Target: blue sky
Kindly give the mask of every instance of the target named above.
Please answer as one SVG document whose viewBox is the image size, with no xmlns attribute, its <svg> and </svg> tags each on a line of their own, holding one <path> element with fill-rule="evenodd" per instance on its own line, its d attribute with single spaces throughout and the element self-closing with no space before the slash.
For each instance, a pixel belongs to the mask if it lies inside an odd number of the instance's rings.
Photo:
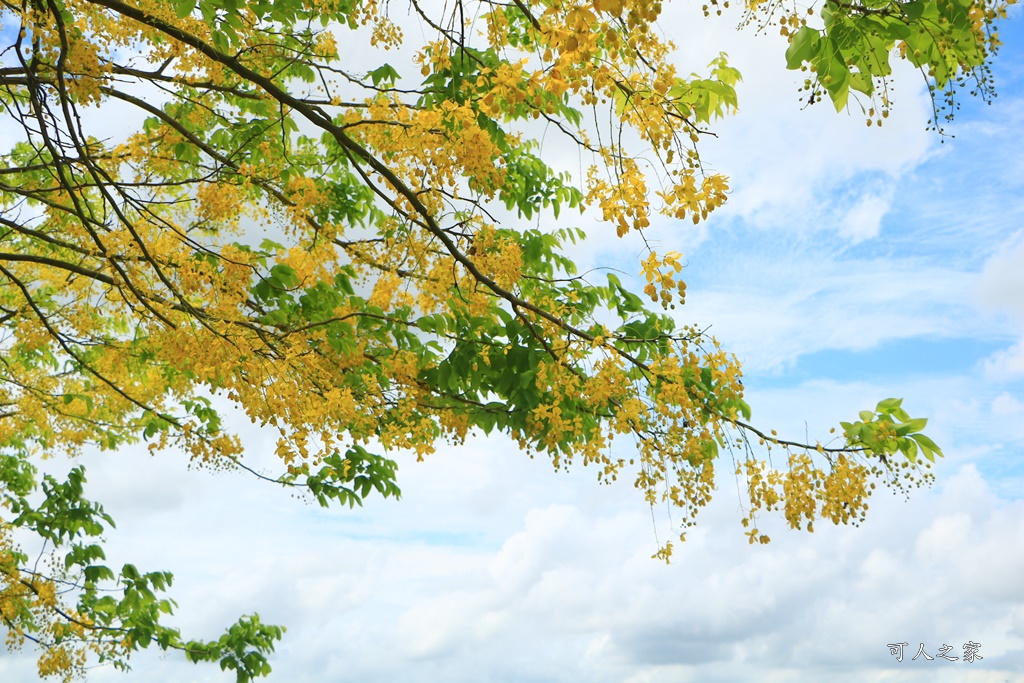
<svg viewBox="0 0 1024 683">
<path fill-rule="evenodd" d="M 140 450 L 86 457 L 91 491 L 119 521 L 109 538 L 111 559 L 174 572 L 181 628 L 205 638 L 250 610 L 290 629 L 273 662 L 276 680 L 434 683 L 689 682 L 1024 683 L 1024 391 L 1024 55 L 1024 28 L 1011 20 L 1003 29 L 1005 48 L 995 69 L 1000 96 L 992 107 L 966 100 L 946 143 L 924 129 L 929 110 L 918 75 L 900 71 L 894 113 L 881 131 L 823 105 L 801 112 L 792 73 L 784 71 L 780 40 L 734 32 L 737 15 L 707 22 L 671 10 L 663 26 L 700 26 L 678 55 L 686 69 L 700 69 L 724 47 L 743 74 L 739 115 L 722 122 L 702 153 L 709 164 L 733 178 L 733 197 L 703 227 L 656 222 L 647 236 L 663 250 L 678 249 L 687 257 L 688 304 L 677 312 L 681 323 L 703 323 L 745 363 L 748 395 L 757 423 L 813 439 L 884 397 L 901 396 L 911 414 L 930 417 L 929 431 L 946 451 L 934 489 L 915 491 L 909 500 L 881 492 L 861 528 L 822 526 L 813 534 L 788 531 L 769 518 L 770 546 L 748 546 L 741 530 L 735 479 L 722 475 L 717 496 L 670 567 L 649 559 L 668 526 L 629 486 L 600 487 L 587 469 L 555 475 L 547 463 L 527 459 L 501 436 L 443 449 L 420 464 L 399 453 L 402 501 L 370 500 L 362 510 L 319 510 L 241 475 L 190 471 L 180 454 L 146 455 Z M 230 682 L 230 675 L 145 652 L 127 677 L 106 667 L 93 670 L 90 681 Z M 575 254 L 582 265 L 640 269 L 620 255 L 640 251 L 640 242 L 622 244 L 607 226 L 583 222 L 592 236 Z M 273 440 L 236 414 L 228 417 L 246 439 L 252 464 L 272 461 Z M 976 663 L 911 660 L 921 643 L 933 658 L 944 643 L 959 657 L 967 640 L 981 644 Z M 34 661 L 29 653 L 0 657 L 0 680 L 33 680 Z M 890 642 L 909 642 L 903 663 L 888 653 Z"/>
</svg>

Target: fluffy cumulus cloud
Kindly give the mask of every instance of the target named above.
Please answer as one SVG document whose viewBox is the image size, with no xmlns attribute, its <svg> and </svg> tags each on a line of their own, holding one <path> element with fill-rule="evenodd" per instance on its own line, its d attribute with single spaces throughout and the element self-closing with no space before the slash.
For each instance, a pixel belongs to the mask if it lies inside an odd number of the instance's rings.
<svg viewBox="0 0 1024 683">
<path fill-rule="evenodd" d="M 1003 392 L 992 401 L 992 410 L 995 415 L 1000 416 L 1011 416 L 1024 414 L 1024 403 L 1023 403 L 1007 392 Z"/>
<path fill-rule="evenodd" d="M 716 121 L 700 144 L 703 168 L 729 177 L 732 190 L 727 205 L 719 209 L 708 223 L 698 226 L 655 215 L 644 237 L 647 243 L 692 253 L 714 233 L 737 225 L 771 233 L 778 239 L 839 240 L 840 245 L 859 243 L 877 237 L 889 210 L 893 182 L 905 178 L 938 151 L 937 139 L 924 128 L 931 109 L 920 74 L 900 63 L 893 65 L 902 88 L 895 107 L 882 128 L 866 127 L 859 109 L 837 114 L 829 102 L 805 108 L 798 92 L 804 74 L 785 69 L 785 38 L 736 29 L 743 16 L 741 6 L 725 11 L 721 17 L 704 18 L 698 4 L 666 3 L 662 25 L 679 46 L 674 56 L 680 74 L 707 74 L 707 63 L 723 52 L 744 77 L 737 87 L 739 114 Z M 637 240 L 616 238 L 615 230 L 592 215 L 562 218 L 557 224 L 582 224 L 587 230 L 588 240 L 574 249 L 574 255 L 585 268 L 610 265 L 632 271 L 643 247 Z M 529 129 L 537 134 L 556 169 L 582 178 L 589 162 L 574 143 L 549 126 L 538 125 Z M 684 33 L 680 27 L 701 27 Z"/>
<path fill-rule="evenodd" d="M 973 276 L 949 267 L 910 258 L 865 259 L 841 258 L 819 247 L 801 247 L 788 243 L 767 245 L 759 252 L 737 251 L 727 260 L 711 261 L 694 258 L 688 271 L 698 282 L 679 316 L 687 321 L 713 321 L 711 332 L 742 359 L 750 371 L 778 371 L 803 355 L 829 349 L 859 351 L 874 348 L 885 342 L 916 337 L 940 338 L 957 335 L 963 321 L 980 318 L 968 293 Z"/>
<path fill-rule="evenodd" d="M 1024 231 L 1019 231 L 1000 245 L 984 265 L 977 289 L 978 298 L 984 306 L 1002 311 L 1024 323 L 1024 283 Z"/>
<path fill-rule="evenodd" d="M 376 681 L 658 681 L 1011 681 L 1024 663 L 1024 529 L 1020 524 L 1024 501 L 999 500 L 972 464 L 948 469 L 936 491 L 918 491 L 908 500 L 880 493 L 863 528 L 821 526 L 814 535 L 784 530 L 778 519 L 764 521 L 774 540 L 769 546 L 748 546 L 738 523 L 738 500 L 731 476 L 723 476 L 718 496 L 669 567 L 651 559 L 655 533 L 650 515 L 632 490 L 600 487 L 585 472 L 552 479 L 545 463 L 528 461 L 503 440 L 479 441 L 435 457 L 446 462 L 409 465 L 405 499 L 393 505 L 376 500 L 363 511 L 316 515 L 293 500 L 268 503 L 270 491 L 239 477 L 195 475 L 204 491 L 176 514 L 156 515 L 112 538 L 114 553 L 129 552 L 178 571 L 175 594 L 182 604 L 183 626 L 207 636 L 243 610 L 258 609 L 265 619 L 289 626 L 284 645 L 273 659 L 277 677 L 299 683 L 354 679 Z M 473 472 L 484 457 L 506 485 L 523 493 L 481 512 L 443 472 L 464 467 Z M 135 665 L 145 679 L 175 682 L 227 680 L 218 672 L 147 653 Z M 921 644 L 932 658 L 950 644 L 949 656 L 961 657 L 965 642 L 979 643 L 983 659 L 973 662 L 911 659 Z M 0 667 L 16 679 L 28 669 L 27 657 L 4 658 Z M 417 519 L 417 540 L 403 535 L 402 519 Z M 908 643 L 903 663 L 889 653 L 888 643 Z M 123 680 L 118 673 L 98 668 L 96 681 Z M 126 463 L 125 478 L 154 464 Z M 456 532 L 479 541 L 465 545 L 453 537 Z M 447 510 L 436 511 L 439 499 L 448 499 Z"/>
<path fill-rule="evenodd" d="M 938 487 L 914 491 L 909 500 L 880 491 L 862 528 L 819 525 L 814 535 L 788 530 L 778 517 L 764 516 L 761 525 L 774 539 L 768 546 L 748 546 L 739 523 L 741 504 L 736 482 L 723 463 L 716 497 L 669 567 L 651 558 L 657 540 L 671 532 L 664 510 L 649 511 L 630 485 L 600 486 L 586 468 L 555 475 L 543 459 L 530 460 L 505 438 L 477 438 L 458 448 L 445 448 L 421 464 L 400 455 L 401 501 L 370 500 L 362 510 L 320 510 L 240 473 L 190 472 L 174 452 L 151 458 L 138 451 L 89 456 L 90 493 L 107 503 L 120 528 L 109 535 L 111 564 L 131 559 L 146 568 L 175 571 L 180 626 L 190 635 L 212 637 L 240 614 L 257 610 L 266 621 L 287 625 L 286 639 L 273 658 L 276 678 L 302 683 L 355 679 L 373 682 L 579 681 L 616 682 L 735 681 L 1013 681 L 1024 664 L 1024 531 L 1021 493 L 996 493 L 986 479 L 987 461 L 974 445 L 978 438 L 1024 443 L 1024 435 L 994 431 L 980 421 L 988 414 L 1020 407 L 1007 391 L 980 403 L 965 395 L 969 382 L 953 378 L 887 386 L 819 382 L 777 389 L 750 389 L 759 421 L 816 437 L 890 388 L 905 396 L 915 413 L 931 416 L 948 457 L 937 464 Z M 135 662 L 138 677 L 175 683 L 229 680 L 213 667 L 193 667 L 172 656 L 144 653 Z M 248 456 L 255 466 L 271 463 L 273 442 L 237 415 L 229 415 L 229 425 L 247 430 Z M 2 680 L 32 680 L 28 654 L 0 659 Z M 985 659 L 968 662 L 939 659 L 940 652 L 959 658 L 970 641 Z M 98 682 L 125 680 L 120 673 L 100 667 L 90 674 Z M 903 663 L 889 653 L 889 643 L 906 643 Z M 922 644 L 931 661 L 912 658 Z"/>
<path fill-rule="evenodd" d="M 1024 378 L 1024 267 L 1024 232 L 1018 232 L 1003 243 L 984 265 L 977 288 L 977 296 L 984 307 L 1008 316 L 1020 336 L 1015 343 L 995 353 L 985 361 L 985 370 L 990 377 L 1001 380 L 1012 380 Z"/>
<path fill-rule="evenodd" d="M 990 377 L 1001 380 L 1024 378 L 1024 339 L 1008 348 L 995 353 L 985 361 L 985 370 Z"/>
<path fill-rule="evenodd" d="M 866 127 L 858 108 L 838 115 L 827 101 L 805 108 L 797 91 L 804 74 L 784 69 L 785 38 L 736 30 L 740 12 L 727 12 L 723 18 L 707 20 L 701 18 L 697 6 L 670 5 L 670 12 L 681 13 L 672 26 L 683 26 L 701 22 L 702 29 L 682 43 L 679 57 L 684 67 L 699 72 L 706 62 L 723 50 L 745 78 L 737 87 L 740 104 L 739 114 L 715 125 L 716 138 L 706 140 L 703 155 L 710 167 L 731 177 L 734 190 L 728 205 L 729 220 L 741 219 L 752 226 L 795 234 L 846 232 L 850 230 L 835 206 L 836 194 L 849 196 L 843 203 L 847 219 L 859 209 L 869 228 L 885 214 L 885 185 L 913 170 L 931 154 L 936 142 L 919 123 L 927 118 L 928 101 L 919 75 L 897 63 L 895 68 L 902 86 L 896 107 L 881 129 Z M 874 236 L 861 224 L 853 233 L 862 240 Z M 881 201 L 865 205 L 864 194 L 872 194 Z M 864 183 L 878 189 L 865 193 Z"/>
<path fill-rule="evenodd" d="M 841 222 L 840 233 L 854 243 L 860 242 L 876 237 L 880 233 L 883 219 L 890 208 L 890 197 L 869 194 L 862 197 L 847 213 Z"/>
</svg>

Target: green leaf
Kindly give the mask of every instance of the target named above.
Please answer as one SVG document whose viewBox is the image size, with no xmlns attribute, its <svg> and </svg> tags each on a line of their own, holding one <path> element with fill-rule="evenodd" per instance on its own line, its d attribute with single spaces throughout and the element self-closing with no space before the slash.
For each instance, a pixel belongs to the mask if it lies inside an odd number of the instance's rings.
<svg viewBox="0 0 1024 683">
<path fill-rule="evenodd" d="M 369 72 L 368 75 L 375 87 L 379 87 L 382 83 L 386 82 L 391 86 L 398 80 L 399 76 L 398 72 L 390 65 L 386 63 L 381 66 Z"/>
<path fill-rule="evenodd" d="M 924 429 L 927 425 L 928 420 L 925 418 L 919 418 L 915 419 L 910 419 L 899 427 L 898 430 L 906 429 L 906 434 L 918 432 Z"/>
<path fill-rule="evenodd" d="M 876 407 L 876 412 L 881 413 L 891 413 L 902 405 L 902 399 L 898 398 L 888 398 L 890 399 L 885 399 L 879 402 Z"/>
<path fill-rule="evenodd" d="M 259 247 L 260 251 L 271 253 L 282 251 L 281 252 L 285 251 L 285 246 L 268 238 L 264 238 Z"/>
<path fill-rule="evenodd" d="M 928 437 L 922 434 L 911 434 L 909 437 L 918 443 L 926 453 L 931 452 L 940 456 L 942 455 L 941 449 Z"/>
<path fill-rule="evenodd" d="M 924 12 L 926 3 L 922 0 L 913 0 L 910 2 L 900 4 L 900 8 L 911 22 L 917 22 L 922 16 Z"/>
<path fill-rule="evenodd" d="M 811 61 L 813 57 L 817 55 L 821 36 L 820 32 L 808 26 L 803 26 L 794 35 L 791 43 L 785 54 L 788 69 L 798 69 L 804 62 Z"/>
<path fill-rule="evenodd" d="M 180 20 L 190 15 L 195 8 L 198 0 L 175 0 L 174 5 L 176 15 Z"/>
<path fill-rule="evenodd" d="M 705 460 L 712 460 L 718 457 L 719 450 L 718 445 L 714 439 L 707 439 L 701 444 L 702 453 Z"/>
</svg>

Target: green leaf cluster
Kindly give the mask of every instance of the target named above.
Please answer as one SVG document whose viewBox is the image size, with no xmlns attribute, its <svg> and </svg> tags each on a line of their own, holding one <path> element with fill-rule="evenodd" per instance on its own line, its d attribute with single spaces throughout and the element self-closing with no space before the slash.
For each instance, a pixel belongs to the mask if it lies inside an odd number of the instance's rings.
<svg viewBox="0 0 1024 683">
<path fill-rule="evenodd" d="M 932 462 L 943 455 L 940 448 L 928 437 L 921 432 L 927 424 L 926 418 L 912 418 L 902 407 L 902 399 L 889 398 L 879 402 L 874 411 L 866 410 L 859 413 L 860 420 L 855 422 L 841 422 L 847 444 L 850 448 L 859 448 L 884 459 L 888 455 L 902 453 L 911 464 L 915 463 L 919 452 Z"/>
<path fill-rule="evenodd" d="M 851 3 L 828 0 L 821 9 L 822 27 L 816 28 L 806 22 L 790 35 L 791 42 L 786 54 L 787 68 L 800 69 L 806 64 L 814 74 L 815 83 L 826 91 L 838 111 L 846 108 L 851 90 L 870 97 L 892 72 L 891 59 L 896 52 L 922 70 L 930 80 L 933 91 L 944 91 L 952 98 L 954 86 L 972 80 L 977 84 L 973 94 L 989 97 L 993 93 L 987 63 L 999 45 L 986 28 L 1004 12 L 1005 4 L 982 5 L 970 0 L 913 0 L 909 2 L 879 0 Z M 885 99 L 881 105 L 887 110 L 888 103 Z"/>
</svg>

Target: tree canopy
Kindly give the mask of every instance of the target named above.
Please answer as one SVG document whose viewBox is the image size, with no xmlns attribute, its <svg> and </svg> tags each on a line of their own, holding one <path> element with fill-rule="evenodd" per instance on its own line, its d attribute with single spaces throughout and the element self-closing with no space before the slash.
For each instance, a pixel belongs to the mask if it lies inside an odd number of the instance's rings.
<svg viewBox="0 0 1024 683">
<path fill-rule="evenodd" d="M 30 640 L 40 648 L 39 673 L 69 678 L 97 659 L 126 669 L 132 651 L 153 645 L 237 671 L 240 682 L 269 673 L 267 657 L 284 630 L 244 616 L 217 641 L 190 641 L 168 625 L 170 573 L 106 567 L 100 536 L 114 520 L 85 495 L 85 469 L 76 465 L 65 480 L 38 473 L 39 457 L 148 442 L 150 450 L 177 448 L 198 464 L 245 471 L 330 505 L 357 505 L 370 495 L 398 496 L 396 451 L 428 456 L 440 443 L 498 430 L 559 468 L 582 462 L 608 483 L 623 477 L 651 504 L 669 503 L 682 513 L 681 537 L 710 497 L 724 452 L 750 496 L 744 526 L 752 544 L 770 540 L 757 527 L 758 512 L 780 510 L 792 528 L 861 521 L 876 480 L 900 489 L 932 480 L 927 463 L 942 453 L 896 399 L 882 400 L 825 442 L 800 443 L 753 426 L 737 361 L 699 327 L 681 327 L 671 312 L 685 298 L 681 254 L 644 247 L 643 234 L 654 214 L 699 223 L 726 201 L 728 180 L 701 165 L 700 140 L 737 107 L 738 73 L 721 53 L 703 74 L 680 75 L 660 27 L 661 0 L 525 0 L 410 4 L 407 17 L 428 37 L 410 64 L 391 59 L 408 40 L 384 3 L 368 0 L 3 0 L 0 91 L 5 147 L 0 162 L 0 615 L 12 648 Z M 881 125 L 891 106 L 888 87 L 893 59 L 920 67 L 932 88 L 936 127 L 955 110 L 957 92 L 991 97 L 990 67 L 1004 0 L 828 0 L 810 5 L 747 0 L 746 21 L 790 37 L 784 63 L 804 72 L 807 103 L 825 100 Z M 643 249 L 644 291 L 631 291 L 613 272 L 580 274 L 569 255 L 585 210 Z M 278 472 L 261 472 L 246 464 L 245 443 L 223 426 L 218 407 L 229 403 L 277 433 Z M 560 172 L 538 135 L 540 122 L 579 150 L 583 173 Z M 775 447 L 789 458 L 779 470 L 758 456 Z M 50 564 L 31 561 L 28 547 L 50 554 Z M 110 118 L 131 123 L 129 130 L 112 131 Z M 655 557 L 670 558 L 671 541 Z"/>
</svg>

